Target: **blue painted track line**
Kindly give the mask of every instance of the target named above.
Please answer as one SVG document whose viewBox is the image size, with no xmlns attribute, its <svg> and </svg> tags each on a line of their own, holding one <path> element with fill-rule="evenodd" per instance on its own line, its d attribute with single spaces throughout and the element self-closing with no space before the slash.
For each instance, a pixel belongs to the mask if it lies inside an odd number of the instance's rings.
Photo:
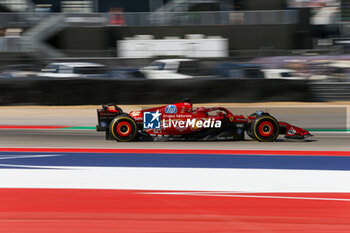
<svg viewBox="0 0 350 233">
<path fill-rule="evenodd" d="M 88 166 L 95 167 L 141 167 L 194 168 L 226 168 L 249 169 L 294 169 L 317 170 L 350 170 L 350 157 L 346 156 L 311 156 L 261 155 L 233 155 L 199 154 L 167 154 L 119 153 L 115 154 L 111 153 L 50 153 L 22 152 L 0 152 L 0 168 L 13 168 L 8 166 L 57 166 L 68 167 L 73 166 L 84 167 Z"/>
</svg>

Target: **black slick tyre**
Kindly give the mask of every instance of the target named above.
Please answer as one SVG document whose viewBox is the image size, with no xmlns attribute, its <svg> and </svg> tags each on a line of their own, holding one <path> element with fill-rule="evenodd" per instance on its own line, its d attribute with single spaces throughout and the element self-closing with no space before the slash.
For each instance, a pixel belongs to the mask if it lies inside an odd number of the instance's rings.
<svg viewBox="0 0 350 233">
<path fill-rule="evenodd" d="M 123 142 L 128 142 L 133 140 L 137 137 L 138 130 L 136 122 L 133 118 L 126 114 L 123 114 L 116 117 L 112 120 L 110 124 L 109 129 L 111 135 L 116 141 Z"/>
<path fill-rule="evenodd" d="M 256 140 L 262 142 L 270 142 L 276 140 L 279 134 L 279 124 L 277 120 L 274 117 L 265 115 L 266 116 L 258 116 L 254 121 L 251 126 L 251 136 Z"/>
</svg>

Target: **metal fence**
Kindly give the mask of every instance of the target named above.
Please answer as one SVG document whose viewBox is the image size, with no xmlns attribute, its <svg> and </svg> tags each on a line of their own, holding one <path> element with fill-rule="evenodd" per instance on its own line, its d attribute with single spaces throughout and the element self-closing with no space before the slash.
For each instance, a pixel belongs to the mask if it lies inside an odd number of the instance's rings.
<svg viewBox="0 0 350 233">
<path fill-rule="evenodd" d="M 172 12 L 136 13 L 124 13 L 123 16 L 125 20 L 125 25 L 132 26 L 175 26 L 198 25 L 226 25 L 239 24 L 248 25 L 271 24 L 296 24 L 298 21 L 298 12 L 295 10 L 278 10 L 274 11 L 230 11 L 208 12 Z"/>
<path fill-rule="evenodd" d="M 20 43 L 19 41 L 19 37 L 15 36 L 11 37 L 0 37 L 0 51 L 13 51 L 11 52 L 20 51 L 21 49 Z"/>
<path fill-rule="evenodd" d="M 45 23 L 46 20 L 52 16 L 56 16 L 60 14 L 64 16 L 64 22 L 69 23 L 73 25 L 78 25 L 85 26 L 83 25 L 94 26 L 104 26 L 109 24 L 109 15 L 105 13 L 60 13 L 26 12 L 22 12 L 20 13 L 0 13 L 0 26 L 5 27 L 16 27 L 25 28 L 32 27 L 40 23 Z"/>
<path fill-rule="evenodd" d="M 128 12 L 120 13 L 56 13 L 34 12 L 8 13 L 0 13 L 0 26 L 7 27 L 32 27 L 39 23 L 44 22 L 49 17 L 56 14 L 63 14 L 66 22 L 78 26 L 83 26 L 87 25 L 92 26 L 171 26 L 198 25 L 230 25 L 237 24 L 250 25 L 273 24 L 296 24 L 298 21 L 298 10 L 273 10 L 271 11 L 228 11 L 206 12 L 142 12 L 132 13 Z"/>
</svg>

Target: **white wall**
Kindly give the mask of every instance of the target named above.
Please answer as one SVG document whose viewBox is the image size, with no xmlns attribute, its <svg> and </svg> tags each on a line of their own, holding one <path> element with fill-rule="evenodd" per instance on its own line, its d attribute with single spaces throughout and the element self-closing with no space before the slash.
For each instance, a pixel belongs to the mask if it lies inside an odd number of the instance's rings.
<svg viewBox="0 0 350 233">
<path fill-rule="evenodd" d="M 162 56 L 166 55 L 173 56 L 200 57 L 228 57 L 228 39 L 222 38 L 204 38 L 202 39 L 145 39 L 147 40 L 139 39 L 133 39 L 123 40 L 117 41 L 117 49 L 118 57 L 131 58 L 147 58 L 157 56 Z"/>
</svg>

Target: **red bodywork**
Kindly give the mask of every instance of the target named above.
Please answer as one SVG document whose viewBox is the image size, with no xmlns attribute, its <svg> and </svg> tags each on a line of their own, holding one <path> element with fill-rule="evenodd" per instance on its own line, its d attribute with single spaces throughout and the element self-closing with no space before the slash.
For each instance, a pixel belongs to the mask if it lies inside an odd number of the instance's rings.
<svg viewBox="0 0 350 233">
<path fill-rule="evenodd" d="M 148 135 L 176 136 L 177 135 L 182 136 L 203 130 L 205 128 L 188 126 L 189 127 L 182 127 L 171 125 L 163 126 L 159 129 L 143 129 L 143 120 L 144 112 L 157 112 L 161 113 L 161 121 L 167 123 L 170 121 L 188 121 L 186 120 L 204 121 L 209 119 L 213 121 L 224 121 L 232 123 L 236 128 L 240 128 L 244 131 L 249 131 L 250 126 L 259 115 L 260 113 L 253 114 L 249 116 L 243 115 L 235 115 L 225 108 L 221 107 L 215 107 L 207 108 L 203 107 L 193 108 L 192 103 L 188 102 L 179 103 L 152 108 L 144 109 L 137 111 L 131 111 L 128 116 L 132 117 L 138 125 L 140 130 Z M 286 137 L 300 139 L 304 138 L 311 135 L 308 131 L 284 122 L 278 122 L 280 129 L 280 134 L 284 134 Z M 99 110 L 99 125 L 96 127 L 101 127 L 101 116 L 113 117 L 122 112 L 122 110 L 115 105 L 109 105 L 103 109 Z M 170 113 L 167 110 L 170 105 L 174 111 Z M 102 129 L 101 131 L 107 131 Z"/>
<path fill-rule="evenodd" d="M 225 108 L 221 107 L 217 107 L 207 108 L 203 107 L 193 108 L 192 103 L 186 102 L 179 103 L 152 108 L 145 109 L 138 111 L 133 111 L 128 114 L 135 120 L 142 130 L 144 132 L 150 135 L 167 135 L 171 136 L 178 135 L 184 135 L 203 130 L 203 128 L 193 127 L 192 126 L 184 127 L 175 126 L 170 124 L 160 129 L 143 129 L 143 118 L 144 112 L 154 112 L 159 111 L 161 114 L 161 121 L 167 123 L 170 121 L 187 121 L 188 119 L 198 121 L 204 121 L 209 119 L 213 121 L 228 121 L 245 130 L 249 129 L 252 122 L 257 118 L 258 114 L 252 114 L 251 116 L 239 115 L 235 115 Z M 280 134 L 284 134 L 288 137 L 303 138 L 311 134 L 308 131 L 284 122 L 278 122 L 280 127 Z M 112 107 L 108 107 L 105 114 L 114 114 L 121 110 Z M 165 111 L 170 105 L 173 109 L 173 112 Z"/>
</svg>

